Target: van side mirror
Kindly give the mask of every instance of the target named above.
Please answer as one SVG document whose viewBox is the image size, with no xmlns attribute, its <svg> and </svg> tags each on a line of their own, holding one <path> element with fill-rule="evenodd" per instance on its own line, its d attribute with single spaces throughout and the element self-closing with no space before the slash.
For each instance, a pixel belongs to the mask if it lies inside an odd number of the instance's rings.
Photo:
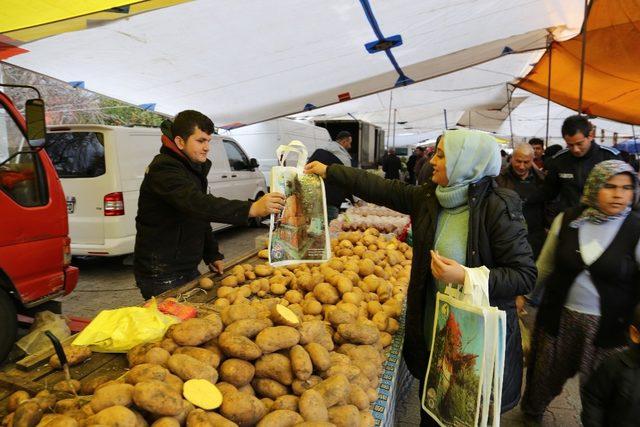
<svg viewBox="0 0 640 427">
<path fill-rule="evenodd" d="M 256 169 L 260 166 L 255 158 L 251 158 L 250 160 L 250 164 L 249 165 L 251 169 Z"/>
<path fill-rule="evenodd" d="M 45 105 L 43 99 L 30 99 L 26 101 L 25 111 L 27 132 L 28 141 L 31 147 L 42 147 L 45 142 L 46 131 L 45 114 Z"/>
</svg>

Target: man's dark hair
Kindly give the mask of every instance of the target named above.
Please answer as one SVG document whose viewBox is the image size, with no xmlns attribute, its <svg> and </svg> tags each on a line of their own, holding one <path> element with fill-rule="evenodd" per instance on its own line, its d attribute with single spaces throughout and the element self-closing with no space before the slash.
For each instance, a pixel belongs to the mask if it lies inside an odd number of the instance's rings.
<svg viewBox="0 0 640 427">
<path fill-rule="evenodd" d="M 425 147 L 421 146 L 418 146 L 415 148 L 422 152 L 425 152 Z"/>
<path fill-rule="evenodd" d="M 587 117 L 583 115 L 574 115 L 566 118 L 563 123 L 561 130 L 562 136 L 567 136 L 571 137 L 575 135 L 580 132 L 586 137 L 588 137 L 592 129 L 592 126 Z"/>
<path fill-rule="evenodd" d="M 533 138 L 529 140 L 529 144 L 533 146 L 535 145 L 544 146 L 544 142 L 542 139 L 538 138 Z"/>
<path fill-rule="evenodd" d="M 631 323 L 632 327 L 633 326 L 640 331 L 640 304 L 639 304 L 635 307 Z"/>
<path fill-rule="evenodd" d="M 545 151 L 543 157 L 546 158 L 550 158 L 552 157 L 560 151 L 562 150 L 562 146 L 558 144 L 554 144 L 549 146 L 548 146 Z"/>
<path fill-rule="evenodd" d="M 186 110 L 177 114 L 175 117 L 171 128 L 173 137 L 179 136 L 186 141 L 195 131 L 195 127 L 210 135 L 214 133 L 214 124 L 211 119 L 199 112 L 194 110 Z"/>
<path fill-rule="evenodd" d="M 336 141 L 339 141 L 347 138 L 352 137 L 351 133 L 347 131 L 340 131 L 337 135 L 336 137 Z"/>
</svg>

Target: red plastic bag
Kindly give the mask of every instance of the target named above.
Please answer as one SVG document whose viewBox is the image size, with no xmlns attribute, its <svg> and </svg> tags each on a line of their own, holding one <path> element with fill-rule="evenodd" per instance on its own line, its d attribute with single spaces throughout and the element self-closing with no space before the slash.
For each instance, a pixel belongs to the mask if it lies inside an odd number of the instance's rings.
<svg viewBox="0 0 640 427">
<path fill-rule="evenodd" d="M 179 319 L 184 320 L 196 317 L 197 313 L 196 308 L 192 306 L 179 303 L 173 298 L 168 298 L 157 304 L 157 307 L 160 312 L 178 317 Z M 146 302 L 145 307 L 151 304 L 151 302 Z"/>
</svg>

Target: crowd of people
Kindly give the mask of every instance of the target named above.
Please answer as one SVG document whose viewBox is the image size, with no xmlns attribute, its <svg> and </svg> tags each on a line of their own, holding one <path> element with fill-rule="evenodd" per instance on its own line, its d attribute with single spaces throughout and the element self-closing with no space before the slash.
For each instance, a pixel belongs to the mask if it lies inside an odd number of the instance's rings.
<svg viewBox="0 0 640 427">
<path fill-rule="evenodd" d="M 623 160 L 618 150 L 595 143 L 593 126 L 585 116 L 577 115 L 566 118 L 561 129 L 566 148 L 554 144 L 545 150 L 543 140 L 535 139 L 515 146 L 511 155 L 501 154 L 495 139 L 486 133 L 466 130 L 450 130 L 440 136 L 434 150 L 417 147 L 407 161 L 406 183 L 400 181 L 396 154 L 390 150 L 382 161 L 386 179 L 344 165 L 310 162 L 306 171 L 324 177 L 327 184 L 371 202 L 411 215 L 415 255 L 407 302 L 404 357 L 412 376 L 424 382 L 436 294 L 448 284 L 464 284 L 466 268 L 488 267 L 490 303 L 508 314 L 502 408 L 503 413 L 520 403 L 527 425 L 539 425 L 547 407 L 561 392 L 566 381 L 578 374 L 583 404 L 583 424 L 591 426 L 632 426 L 640 419 L 640 273 L 640 214 L 637 210 L 639 192 L 637 167 Z M 528 306 L 537 313 L 523 396 L 523 356 L 518 318 Z M 422 411 L 422 425 L 437 425 Z"/>
<path fill-rule="evenodd" d="M 411 216 L 414 254 L 407 300 L 404 358 L 412 376 L 424 382 L 429 356 L 436 294 L 449 284 L 463 285 L 469 269 L 488 268 L 489 303 L 506 312 L 507 329 L 501 411 L 505 412 L 520 404 L 529 424 L 539 424 L 548 405 L 561 392 L 566 381 L 579 374 L 583 407 L 582 419 L 586 426 L 632 426 L 640 419 L 640 263 L 640 214 L 637 210 L 639 193 L 637 172 L 615 149 L 596 144 L 592 125 L 585 116 L 568 116 L 561 129 L 567 147 L 551 146 L 544 150 L 541 139 L 515 146 L 511 156 L 502 156 L 494 136 L 473 130 L 445 130 L 432 151 L 417 147 L 408 162 L 408 182 L 400 181 L 400 159 L 391 149 L 382 162 L 386 178 L 352 167 L 351 134 L 342 131 L 333 142 L 313 152 L 305 171 L 325 178 L 329 218 L 335 217 L 344 198 L 353 195 Z M 241 224 L 282 210 L 284 195 L 272 192 L 255 201 L 226 200 L 208 193 L 206 177 L 212 162 L 207 159 L 213 126 L 211 120 L 197 111 L 184 111 L 163 126 L 160 152 L 148 167 L 140 190 L 134 270 L 137 283 L 146 299 L 197 277 L 199 262 L 204 261 L 212 271 L 222 272 L 225 266 L 210 227 L 211 221 Z M 518 314 L 528 305 L 538 307 L 522 400 L 524 362 Z M 422 410 L 422 425 L 436 425 Z"/>
</svg>

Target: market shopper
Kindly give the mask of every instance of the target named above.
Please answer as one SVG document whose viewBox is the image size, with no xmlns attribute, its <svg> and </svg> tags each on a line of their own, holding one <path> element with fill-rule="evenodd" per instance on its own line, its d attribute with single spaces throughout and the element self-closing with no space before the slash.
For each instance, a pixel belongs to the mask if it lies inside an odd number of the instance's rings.
<svg viewBox="0 0 640 427">
<path fill-rule="evenodd" d="M 522 410 L 532 421 L 539 421 L 548 404 L 561 393 L 564 383 L 576 374 L 580 375 L 581 387 L 599 362 L 625 345 L 625 335 L 633 310 L 639 299 L 640 267 L 640 214 L 631 210 L 631 206 L 638 197 L 638 180 L 632 168 L 622 161 L 608 160 L 595 166 L 588 177 L 582 199 L 583 206 L 566 210 L 555 219 L 537 263 L 539 273 L 536 288 L 544 287 L 542 302 L 537 313 L 532 349 Z"/>
<path fill-rule="evenodd" d="M 385 179 L 400 179 L 400 171 L 402 168 L 402 163 L 400 159 L 396 154 L 395 149 L 391 148 L 388 152 L 387 156 L 383 163 L 383 170 L 385 173 Z"/>
<path fill-rule="evenodd" d="M 635 307 L 633 319 L 629 329 L 629 343 L 626 349 L 606 358 L 591 376 L 581 391 L 582 410 L 581 419 L 584 427 L 630 427 L 637 426 L 640 422 L 640 305 Z"/>
<path fill-rule="evenodd" d="M 618 150 L 610 147 L 601 146 L 594 142 L 593 127 L 585 115 L 574 115 L 565 119 L 561 129 L 562 135 L 566 143 L 567 148 L 558 152 L 546 167 L 547 173 L 545 181 L 545 198 L 548 202 L 558 198 L 557 205 L 559 212 L 569 208 L 578 206 L 585 182 L 590 172 L 596 164 L 606 160 L 620 159 Z"/>
<path fill-rule="evenodd" d="M 407 179 L 407 183 L 414 185 L 416 184 L 416 180 L 417 172 L 416 164 L 419 160 L 423 158 L 425 154 L 425 150 L 424 147 L 416 147 L 411 155 L 408 160 L 406 165 L 408 174 Z"/>
<path fill-rule="evenodd" d="M 533 250 L 534 260 L 538 257 L 546 236 L 545 229 L 545 209 L 543 189 L 544 177 L 541 171 L 534 166 L 534 149 L 531 144 L 523 143 L 515 147 L 509 164 L 496 179 L 499 186 L 513 190 L 520 196 L 523 204 L 523 212 L 527 227 L 527 238 Z"/>
<path fill-rule="evenodd" d="M 445 132 L 431 161 L 434 169 L 432 181 L 421 186 L 411 186 L 396 180 L 385 180 L 363 171 L 335 165 L 327 166 L 315 161 L 307 165 L 306 172 L 318 174 L 332 184 L 337 185 L 367 201 L 388 207 L 411 216 L 414 254 L 407 298 L 406 327 L 403 353 L 411 374 L 422 382 L 425 378 L 437 291 L 442 291 L 447 283 L 462 284 L 466 273 L 462 266 L 475 267 L 485 266 L 490 270 L 489 289 L 491 304 L 507 311 L 507 338 L 502 404 L 503 412 L 514 407 L 519 400 L 522 377 L 522 348 L 514 300 L 517 295 L 527 294 L 534 282 L 536 274 L 531 248 L 526 239 L 526 232 L 518 196 L 510 190 L 497 188 L 492 177 L 498 175 L 501 161 L 498 146 L 494 138 L 484 133 L 466 130 L 453 130 Z M 423 412 L 423 425 L 432 425 L 432 420 Z M 434 249 L 440 254 L 433 257 Z"/>
<path fill-rule="evenodd" d="M 533 149 L 534 155 L 533 163 L 540 171 L 544 170 L 544 162 L 543 158 L 544 154 L 544 141 L 539 138 L 531 138 L 528 143 L 529 143 Z"/>
<path fill-rule="evenodd" d="M 284 196 L 278 193 L 269 193 L 255 202 L 225 199 L 209 194 L 207 177 L 212 162 L 207 158 L 211 136 L 214 131 L 213 122 L 203 114 L 191 109 L 178 114 L 173 122 L 167 121 L 163 122 L 160 152 L 148 166 L 140 190 L 136 220 L 136 237 L 134 259 L 134 273 L 137 284 L 145 300 L 199 277 L 198 265 L 202 260 L 214 271 L 223 272 L 223 257 L 213 236 L 211 222 L 246 225 L 250 217 L 262 217 L 279 211 L 284 203 Z"/>
<path fill-rule="evenodd" d="M 316 149 L 309 158 L 308 162 L 318 161 L 328 165 L 333 164 L 341 164 L 345 166 L 352 166 L 352 159 L 348 151 L 351 147 L 352 141 L 352 136 L 350 132 L 346 131 L 340 131 L 337 136 L 335 141 L 330 141 L 325 145 Z M 350 195 L 342 189 L 336 186 L 325 183 L 325 190 L 327 206 L 327 212 L 328 220 L 330 221 L 338 217 L 340 207 L 345 200 Z"/>
</svg>

